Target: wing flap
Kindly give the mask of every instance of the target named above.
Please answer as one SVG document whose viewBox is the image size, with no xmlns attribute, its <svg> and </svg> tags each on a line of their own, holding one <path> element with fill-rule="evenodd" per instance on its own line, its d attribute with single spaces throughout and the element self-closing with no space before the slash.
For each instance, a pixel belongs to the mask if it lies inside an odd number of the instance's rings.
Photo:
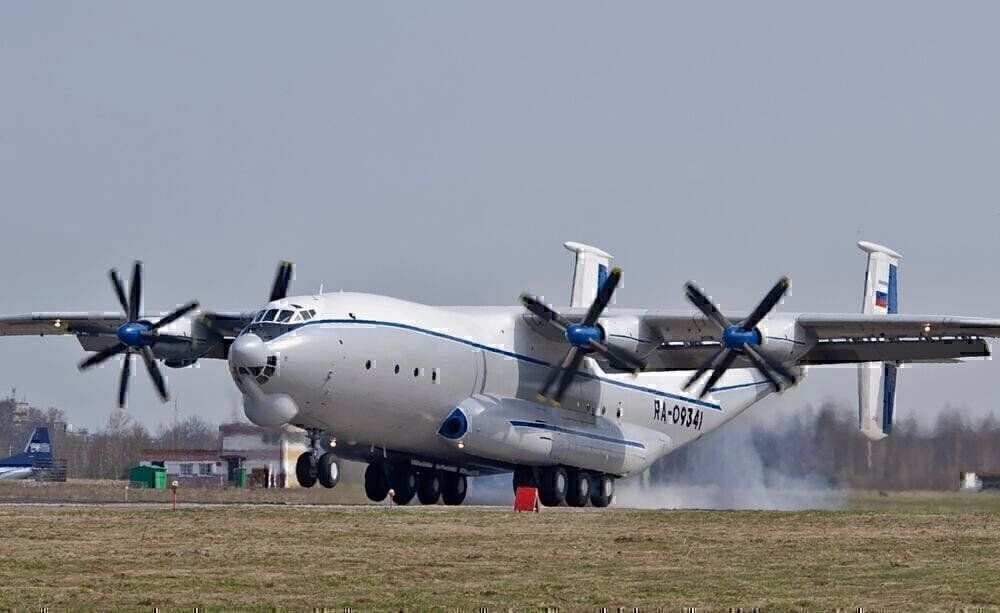
<svg viewBox="0 0 1000 613">
<path fill-rule="evenodd" d="M 796 320 L 798 324 L 821 340 L 828 339 L 898 338 L 983 337 L 1000 337 L 1000 320 L 995 319 L 926 315 L 871 314 L 863 315 L 841 314 L 804 314 L 798 316 Z"/>
</svg>

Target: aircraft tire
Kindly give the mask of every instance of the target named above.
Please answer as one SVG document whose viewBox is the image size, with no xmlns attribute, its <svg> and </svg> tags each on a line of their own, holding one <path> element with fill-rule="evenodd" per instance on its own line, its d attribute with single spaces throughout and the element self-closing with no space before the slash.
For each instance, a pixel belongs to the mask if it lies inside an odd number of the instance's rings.
<svg viewBox="0 0 1000 613">
<path fill-rule="evenodd" d="M 441 496 L 445 505 L 460 505 L 464 500 L 467 493 L 467 479 L 465 475 L 451 472 L 443 472 L 441 475 Z"/>
<path fill-rule="evenodd" d="M 314 486 L 317 480 L 317 466 L 313 459 L 312 453 L 307 451 L 299 456 L 296 463 L 296 477 L 300 486 L 306 488 L 310 488 Z"/>
<path fill-rule="evenodd" d="M 417 487 L 417 477 L 415 472 L 409 464 L 400 464 L 390 468 L 389 481 L 390 486 L 394 492 L 393 501 L 399 505 L 406 505 L 411 501 L 416 493 Z"/>
<path fill-rule="evenodd" d="M 542 471 L 539 493 L 539 500 L 543 506 L 557 506 L 565 500 L 568 487 L 568 479 L 566 469 L 560 466 L 545 467 Z"/>
<path fill-rule="evenodd" d="M 380 464 L 373 462 L 367 466 L 365 473 L 365 489 L 366 495 L 372 502 L 380 502 L 384 500 L 388 494 L 389 488 L 389 484 L 384 467 Z"/>
<path fill-rule="evenodd" d="M 593 507 L 602 508 L 609 506 L 613 496 L 615 483 L 614 478 L 608 475 L 596 475 L 591 484 L 590 500 Z"/>
<path fill-rule="evenodd" d="M 585 471 L 579 470 L 570 470 L 567 475 L 568 477 L 568 485 L 565 499 L 568 506 L 575 507 L 585 507 L 590 497 L 590 485 L 591 481 L 590 477 Z"/>
<path fill-rule="evenodd" d="M 437 504 L 441 496 L 441 479 L 437 470 L 422 470 L 418 475 L 417 496 L 421 504 L 428 505 L 432 505 Z"/>
<path fill-rule="evenodd" d="M 329 489 L 335 487 L 339 481 L 340 475 L 340 466 L 337 458 L 332 452 L 325 452 L 320 458 L 317 464 L 316 469 L 319 483 L 324 487 Z"/>
</svg>

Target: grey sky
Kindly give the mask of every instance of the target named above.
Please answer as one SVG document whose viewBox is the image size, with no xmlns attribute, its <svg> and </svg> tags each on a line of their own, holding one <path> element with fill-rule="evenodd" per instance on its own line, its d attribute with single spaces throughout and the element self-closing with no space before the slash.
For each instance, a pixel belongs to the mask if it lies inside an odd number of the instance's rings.
<svg viewBox="0 0 1000 613">
<path fill-rule="evenodd" d="M 681 283 L 693 277 L 729 309 L 749 308 L 781 273 L 791 275 L 794 290 L 783 311 L 859 311 L 864 259 L 853 243 L 860 238 L 884 243 L 903 253 L 900 300 L 902 311 L 1000 316 L 995 252 L 1000 220 L 998 173 L 1000 88 L 996 76 L 998 7 L 995 3 L 906 3 L 424 3 L 255 5 L 247 3 L 5 3 L 0 6 L 0 278 L 0 312 L 116 308 L 105 270 L 140 257 L 147 263 L 147 309 L 167 309 L 194 296 L 214 309 L 252 308 L 265 299 L 277 259 L 290 258 L 299 265 L 294 289 L 346 288 L 441 304 L 512 304 L 525 289 L 566 300 L 572 266 L 562 240 L 591 242 L 613 253 L 626 276 L 618 305 L 684 308 Z M 78 375 L 81 348 L 71 339 L 0 339 L 0 389 L 16 386 L 33 402 L 65 408 L 74 422 L 103 424 L 114 402 L 118 365 Z M 984 361 L 970 366 L 915 366 L 900 376 L 899 412 L 933 414 L 944 404 L 991 411 L 999 365 Z M 182 413 L 221 419 L 230 414 L 238 398 L 220 363 L 167 374 Z M 812 372 L 805 384 L 769 406 L 788 407 L 832 397 L 855 403 L 855 371 Z M 172 417 L 142 373 L 132 383 L 131 410 L 150 425 Z"/>
</svg>

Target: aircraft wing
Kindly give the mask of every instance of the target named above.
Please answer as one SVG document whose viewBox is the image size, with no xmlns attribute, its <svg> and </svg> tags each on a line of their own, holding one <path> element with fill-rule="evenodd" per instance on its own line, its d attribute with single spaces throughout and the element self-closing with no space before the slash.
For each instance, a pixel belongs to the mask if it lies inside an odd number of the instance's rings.
<svg viewBox="0 0 1000 613">
<path fill-rule="evenodd" d="M 121 312 L 38 312 L 18 315 L 0 317 L 0 336 L 41 335 L 59 334 L 114 335 L 123 318 Z"/>
<path fill-rule="evenodd" d="M 10 316 L 0 316 L 0 336 L 24 336 L 75 335 L 83 348 L 88 351 L 99 351 L 117 343 L 116 331 L 123 322 L 123 314 L 119 312 L 37 312 Z M 196 340 L 222 339 L 221 344 L 210 340 L 211 350 L 198 351 L 196 357 L 224 359 L 228 342 L 242 330 L 252 318 L 253 313 L 225 312 L 212 312 L 206 311 L 195 317 L 198 326 L 189 326 L 180 338 L 188 338 L 197 329 Z M 165 314 L 145 314 L 142 318 L 155 321 Z M 159 346 L 153 350 L 159 351 Z"/>
<path fill-rule="evenodd" d="M 774 319 L 784 321 L 793 320 L 804 334 L 802 339 L 764 339 L 799 343 L 806 349 L 795 361 L 801 364 L 838 364 L 887 361 L 892 362 L 952 362 L 965 358 L 989 356 L 990 350 L 985 338 L 1000 337 L 1000 320 L 980 318 L 928 315 L 894 314 L 811 314 L 779 315 Z M 639 316 L 641 327 L 650 333 L 638 349 L 646 347 L 651 368 L 667 370 L 685 370 L 697 368 L 713 355 L 719 346 L 719 332 L 713 323 L 699 314 L 670 314 L 651 311 Z M 745 364 L 741 357 L 737 365 Z"/>
</svg>

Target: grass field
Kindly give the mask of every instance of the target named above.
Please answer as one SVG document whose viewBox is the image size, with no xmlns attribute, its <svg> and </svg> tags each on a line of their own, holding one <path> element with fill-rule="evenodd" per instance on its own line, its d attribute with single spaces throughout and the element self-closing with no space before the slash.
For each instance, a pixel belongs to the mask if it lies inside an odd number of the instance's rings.
<svg viewBox="0 0 1000 613">
<path fill-rule="evenodd" d="M 715 609 L 758 606 L 773 609 L 827 609 L 866 606 L 900 610 L 1000 606 L 1000 497 L 988 494 L 853 494 L 849 510 L 804 512 L 581 510 L 559 509 L 521 515 L 502 508 L 223 505 L 184 507 L 173 512 L 168 505 L 115 506 L 0 504 L 0 608 L 188 607 L 192 606 L 385 609 L 549 607 L 571 610 L 624 606 Z"/>
</svg>

